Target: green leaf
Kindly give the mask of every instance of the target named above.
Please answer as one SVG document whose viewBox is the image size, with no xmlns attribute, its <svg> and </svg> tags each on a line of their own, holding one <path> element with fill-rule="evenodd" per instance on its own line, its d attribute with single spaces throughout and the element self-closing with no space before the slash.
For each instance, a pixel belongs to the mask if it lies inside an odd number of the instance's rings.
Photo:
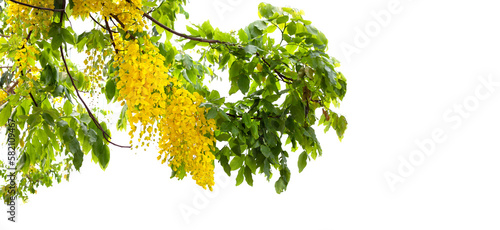
<svg viewBox="0 0 500 230">
<path fill-rule="evenodd" d="M 64 142 L 66 143 L 67 147 L 70 152 L 75 153 L 80 147 L 79 143 L 76 139 L 75 133 L 73 129 L 69 127 L 67 128 L 66 128 L 62 135 L 63 137 Z M 76 141 L 76 142 L 74 141 L 75 139 Z"/>
<path fill-rule="evenodd" d="M 186 28 L 190 34 L 190 35 L 195 36 L 200 36 L 200 33 L 195 29 L 187 25 L 186 24 Z"/>
<path fill-rule="evenodd" d="M 76 44 L 74 35 L 68 30 L 64 28 L 61 28 L 61 34 L 64 41 L 70 44 L 74 45 Z"/>
<path fill-rule="evenodd" d="M 192 40 L 188 42 L 183 46 L 183 50 L 188 50 L 194 48 L 199 42 L 200 41 Z"/>
<path fill-rule="evenodd" d="M 299 174 L 301 172 L 302 172 L 305 167 L 306 167 L 307 163 L 308 156 L 306 152 L 307 151 L 303 151 L 300 155 L 298 161 Z"/>
<path fill-rule="evenodd" d="M 347 127 L 347 121 L 345 117 L 344 116 L 340 116 L 337 121 L 337 125 L 336 130 L 338 136 L 341 141 L 343 138 L 344 133 Z"/>
<path fill-rule="evenodd" d="M 216 137 L 217 140 L 220 141 L 227 141 L 229 140 L 231 136 L 230 135 L 226 133 L 221 133 L 223 134 L 220 134 L 217 136 Z"/>
<path fill-rule="evenodd" d="M 75 153 L 74 154 L 73 159 L 73 163 L 75 167 L 75 169 L 79 171 L 80 167 L 81 168 L 83 161 L 83 157 L 84 153 L 80 150 Z"/>
<path fill-rule="evenodd" d="M 285 182 L 281 176 L 275 183 L 275 187 L 276 193 L 280 194 L 281 193 L 286 190 L 286 186 Z"/>
<path fill-rule="evenodd" d="M 70 115 L 73 111 L 73 106 L 69 100 L 66 100 L 66 101 L 63 106 L 63 110 L 66 116 L 70 116 Z"/>
<path fill-rule="evenodd" d="M 188 70 L 190 70 L 193 66 L 193 62 L 192 58 L 188 55 L 184 54 L 186 55 L 183 55 L 182 62 L 184 67 Z"/>
<path fill-rule="evenodd" d="M 241 42 L 246 43 L 248 42 L 248 36 L 245 31 L 246 30 L 241 29 L 238 31 L 238 35 Z"/>
<path fill-rule="evenodd" d="M 158 5 L 154 2 L 146 1 L 142 1 L 143 6 L 151 7 L 155 7 Z"/>
<path fill-rule="evenodd" d="M 206 119 L 212 119 L 216 118 L 218 114 L 218 110 L 215 108 L 210 108 L 210 109 L 207 114 L 206 117 Z"/>
<path fill-rule="evenodd" d="M 252 173 L 255 173 L 257 168 L 257 164 L 255 160 L 252 156 L 248 155 L 247 155 L 245 159 L 245 162 L 247 166 L 251 169 Z"/>
<path fill-rule="evenodd" d="M 271 155 L 272 154 L 270 148 L 268 146 L 262 145 L 261 144 L 260 149 L 263 155 L 267 158 L 269 158 Z"/>
<path fill-rule="evenodd" d="M 243 123 L 244 123 L 246 127 L 250 127 L 252 125 L 251 120 L 251 118 L 249 114 L 248 113 L 244 113 L 242 116 Z"/>
<path fill-rule="evenodd" d="M 238 172 L 236 180 L 236 186 L 238 186 L 243 182 L 244 176 L 244 168 L 240 168 L 240 170 Z"/>
<path fill-rule="evenodd" d="M 93 129 L 89 129 L 87 133 L 85 133 L 87 138 L 88 138 L 88 140 L 89 144 L 93 145 L 97 140 L 97 134 L 95 130 Z"/>
<path fill-rule="evenodd" d="M 231 66 L 229 71 L 229 75 L 230 79 L 231 80 L 238 76 L 239 75 L 240 75 L 242 68 L 242 64 L 239 62 L 234 62 Z"/>
<path fill-rule="evenodd" d="M 253 186 L 252 170 L 248 167 L 245 167 L 244 173 L 245 179 L 248 185 Z"/>
<path fill-rule="evenodd" d="M 289 19 L 290 18 L 286 15 L 285 15 L 283 16 L 282 16 L 276 19 L 276 23 L 279 24 L 286 23 Z"/>
<path fill-rule="evenodd" d="M 230 167 L 232 171 L 237 170 L 235 169 L 241 168 L 241 167 L 243 164 L 244 158 L 237 156 L 233 157 L 233 158 L 230 163 Z"/>
<path fill-rule="evenodd" d="M 7 122 L 10 117 L 12 112 L 12 108 L 9 102 L 2 110 L 0 113 L 0 126 L 4 126 Z"/>
<path fill-rule="evenodd" d="M 54 126 L 55 124 L 54 120 L 51 115 L 48 115 L 50 114 L 44 112 L 42 115 L 43 118 L 49 125 Z"/>
<path fill-rule="evenodd" d="M 305 119 L 305 112 L 303 106 L 302 106 L 298 104 L 296 105 L 291 106 L 291 113 L 293 117 L 299 124 L 303 124 Z"/>
<path fill-rule="evenodd" d="M 240 90 L 243 94 L 246 94 L 248 92 L 250 84 L 250 80 L 248 76 L 244 75 L 240 75 L 240 77 L 238 79 L 238 86 Z"/>
<path fill-rule="evenodd" d="M 203 32 L 207 35 L 207 38 L 212 39 L 213 36 L 212 35 L 214 30 L 209 21 L 207 21 L 209 20 L 205 21 L 202 25 Z"/>
<path fill-rule="evenodd" d="M 98 156 L 100 167 L 104 170 L 106 169 L 110 160 L 110 151 L 108 146 L 107 145 L 103 145 L 102 150 L 103 150 L 99 156 Z"/>
<path fill-rule="evenodd" d="M 105 89 L 105 95 L 109 103 L 112 100 L 115 95 L 116 89 L 116 85 L 114 80 L 113 79 L 109 79 L 106 84 Z"/>
<path fill-rule="evenodd" d="M 261 3 L 260 3 L 258 7 L 258 8 L 259 13 L 262 17 L 269 18 L 274 15 L 273 10 L 273 6 L 271 4 Z"/>
<path fill-rule="evenodd" d="M 253 45 L 248 45 L 243 48 L 246 52 L 247 53 L 253 55 L 256 53 L 257 53 L 258 49 L 259 48 Z"/>
<path fill-rule="evenodd" d="M 53 50 L 58 50 L 59 48 L 62 44 L 64 40 L 64 39 L 61 34 L 57 34 L 59 35 L 56 35 L 52 38 L 51 47 Z"/>
<path fill-rule="evenodd" d="M 268 159 L 264 160 L 263 167 L 261 165 L 263 173 L 266 175 L 268 182 L 270 179 L 272 174 L 271 173 L 270 164 L 268 160 L 266 160 Z"/>
<path fill-rule="evenodd" d="M 54 85 L 57 81 L 57 70 L 51 65 L 49 64 L 45 66 L 40 75 L 40 80 L 49 86 L 50 85 Z"/>
</svg>

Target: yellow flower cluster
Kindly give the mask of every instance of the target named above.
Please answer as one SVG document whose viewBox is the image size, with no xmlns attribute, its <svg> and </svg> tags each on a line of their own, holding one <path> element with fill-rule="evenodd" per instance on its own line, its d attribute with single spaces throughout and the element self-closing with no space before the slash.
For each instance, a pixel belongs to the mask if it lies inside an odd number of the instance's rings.
<svg viewBox="0 0 500 230">
<path fill-rule="evenodd" d="M 168 75 L 169 68 L 164 64 L 165 59 L 159 52 L 158 48 L 152 44 L 148 35 L 134 35 L 144 37 L 138 38 L 130 36 L 148 28 L 142 16 L 142 0 L 73 0 L 72 17 L 86 19 L 91 12 L 94 16 L 108 20 L 112 18 L 125 31 L 124 38 L 119 34 L 112 34 L 116 52 L 113 57 L 113 64 L 117 71 L 116 86 L 118 90 L 117 100 L 125 102 L 128 108 L 127 113 L 128 121 L 131 128 L 130 135 L 135 148 L 149 144 L 158 138 L 159 155 L 157 159 L 168 163 L 173 170 L 189 173 L 198 185 L 211 190 L 214 185 L 214 156 L 212 152 L 215 144 L 214 132 L 216 128 L 215 120 L 206 120 L 205 115 L 207 110 L 199 106 L 205 100 L 200 94 L 188 92 L 177 79 Z M 11 3 L 8 10 L 10 17 L 8 21 L 13 33 L 27 27 L 30 29 L 22 32 L 24 37 L 29 30 L 37 32 L 41 30 L 46 31 L 51 22 L 54 12 L 34 9 Z M 36 80 L 35 74 L 39 71 L 35 66 L 35 57 L 38 51 L 24 40 L 16 54 L 15 58 L 18 71 L 16 77 L 22 72 L 30 79 Z M 106 53 L 97 54 L 103 50 L 87 50 L 85 75 L 90 78 L 93 84 L 103 81 L 102 74 Z M 22 0 L 26 3 L 42 7 L 53 8 L 53 1 L 33 0 Z M 4 95 L 0 93 L 0 100 L 5 99 Z"/>
<path fill-rule="evenodd" d="M 27 45 L 27 40 L 23 40 L 22 44 L 20 45 L 19 49 L 16 54 L 15 57 L 16 62 L 15 63 L 18 68 L 18 70 L 16 73 L 15 78 L 18 79 L 20 74 L 23 72 L 29 79 L 37 80 L 35 74 L 39 72 L 40 70 L 35 66 L 35 62 L 36 58 L 35 55 L 39 54 L 39 51 L 35 49 L 35 47 Z"/>
<path fill-rule="evenodd" d="M 168 69 L 164 64 L 165 58 L 159 54 L 159 50 L 148 39 L 144 39 L 144 43 L 140 45 L 137 40 L 122 40 L 117 36 L 116 41 L 116 49 L 121 50 L 115 57 L 115 67 L 119 66 L 117 87 L 119 91 L 118 100 L 125 100 L 128 106 L 127 115 L 131 129 L 129 134 L 133 140 L 136 130 L 140 133 L 137 143 L 142 142 L 141 148 L 145 142 L 153 140 L 158 134 L 160 153 L 158 160 L 163 157 L 162 164 L 169 160 L 169 165 L 176 171 L 182 167 L 186 172 L 190 173 L 198 185 L 211 190 L 214 183 L 214 167 L 213 163 L 214 157 L 211 147 L 216 143 L 213 133 L 216 127 L 214 120 L 205 120 L 206 109 L 198 107 L 205 99 L 197 93 L 191 93 L 182 87 L 178 81 L 168 75 Z M 138 143 L 134 148 L 139 148 Z M 139 130 L 138 126 L 143 126 Z"/>
<path fill-rule="evenodd" d="M 4 90 L 0 90 L 0 105 L 4 104 L 5 100 L 8 96 L 8 95 Z"/>
<path fill-rule="evenodd" d="M 140 0 L 73 0 L 74 5 L 72 15 L 74 18 L 80 17 L 84 19 L 88 17 L 90 13 L 100 13 L 101 16 L 106 17 L 117 17 L 120 22 L 123 23 L 125 31 L 137 31 L 142 32 L 145 24 L 142 16 L 143 12 L 139 9 L 142 7 L 142 1 Z"/>
<path fill-rule="evenodd" d="M 98 88 L 100 88 L 99 82 L 103 80 L 102 76 L 104 63 L 104 57 L 108 55 L 106 50 L 103 54 L 98 53 L 97 50 L 94 49 L 86 51 L 87 57 L 84 61 L 85 66 L 87 67 L 84 69 L 85 77 L 89 79 L 90 79 L 91 83 L 90 84 L 91 89 Z"/>
<path fill-rule="evenodd" d="M 214 184 L 214 166 L 213 162 L 215 158 L 210 147 L 215 145 L 215 139 L 213 133 L 215 129 L 215 123 L 214 119 L 208 120 L 205 117 L 206 109 L 198 107 L 205 99 L 197 93 L 192 94 L 183 88 L 174 88 L 172 93 L 169 97 L 166 113 L 159 124 L 159 129 L 162 136 L 159 142 L 160 152 L 158 160 L 164 155 L 162 163 L 169 159 L 169 165 L 176 171 L 183 166 L 185 171 L 190 173 L 197 184 L 206 189 L 206 185 L 211 191 Z"/>
<path fill-rule="evenodd" d="M 22 37 L 26 36 L 29 30 L 32 31 L 32 36 L 37 34 L 41 32 L 43 35 L 47 35 L 50 27 L 51 22 L 51 18 L 54 12 L 43 10 L 36 9 L 8 1 L 5 1 L 8 3 L 7 14 L 9 18 L 6 21 L 9 26 L 7 33 L 22 35 Z M 48 8 L 54 8 L 53 1 L 39 0 L 18 0 L 18 1 L 32 5 Z M 26 27 L 28 31 L 24 30 Z"/>
<path fill-rule="evenodd" d="M 163 64 L 164 58 L 158 52 L 157 48 L 146 39 L 144 44 L 140 46 L 137 40 L 123 41 L 117 36 L 117 50 L 124 50 L 115 56 L 115 67 L 119 66 L 117 87 L 119 91 L 118 100 L 126 100 L 128 108 L 127 115 L 131 124 L 131 136 L 137 129 L 136 124 L 140 121 L 143 126 L 153 125 L 163 112 L 161 108 L 165 108 L 166 102 L 165 87 L 171 82 L 176 85 L 175 79 L 171 79 L 167 74 L 168 69 Z"/>
</svg>

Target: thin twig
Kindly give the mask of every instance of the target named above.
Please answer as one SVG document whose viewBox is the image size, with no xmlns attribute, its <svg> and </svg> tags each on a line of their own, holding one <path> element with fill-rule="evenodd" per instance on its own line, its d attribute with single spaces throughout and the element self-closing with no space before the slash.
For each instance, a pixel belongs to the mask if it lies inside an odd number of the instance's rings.
<svg viewBox="0 0 500 230">
<path fill-rule="evenodd" d="M 236 44 L 231 43 L 218 40 L 206 39 L 196 37 L 192 37 L 182 33 L 176 31 L 170 28 L 158 21 L 148 14 L 144 13 L 143 16 L 147 18 L 162 28 L 180 37 L 201 42 L 210 43 L 223 44 L 235 46 Z"/>
<path fill-rule="evenodd" d="M 90 18 L 97 24 L 104 29 L 108 29 L 106 27 L 101 24 L 90 14 L 89 13 Z M 111 30 L 111 32 L 118 33 L 118 31 L 115 31 Z"/>
<path fill-rule="evenodd" d="M 234 118 L 242 118 L 242 116 L 240 115 L 236 115 L 228 113 L 225 114 Z M 251 119 L 257 120 L 261 120 L 264 118 L 262 117 L 251 117 Z M 268 116 L 268 118 L 279 118 L 282 116 Z"/>
<path fill-rule="evenodd" d="M 31 92 L 29 94 L 31 98 L 34 103 L 35 107 L 38 107 L 38 105 L 34 97 Z"/>
<path fill-rule="evenodd" d="M 112 17 L 119 23 L 122 28 L 125 28 L 125 25 L 118 19 L 117 15 L 111 14 Z"/>
<path fill-rule="evenodd" d="M 109 139 L 111 138 L 109 134 L 105 132 L 105 131 L 99 123 L 83 99 L 80 95 L 79 91 L 75 84 L 74 80 L 69 70 L 66 60 L 64 56 L 64 52 L 61 45 L 60 49 L 61 55 L 63 61 L 68 75 L 75 90 L 78 97 L 85 107 L 87 111 L 87 112 L 93 121 L 94 123 L 102 132 L 104 139 L 110 143 L 118 147 L 125 148 L 131 148 L 131 146 L 124 146 L 114 143 Z"/>
<path fill-rule="evenodd" d="M 64 16 L 66 12 L 65 11 L 66 6 L 66 2 L 67 1 L 63 0 L 63 4 L 62 9 L 63 10 L 60 15 L 60 22 L 62 23 L 64 19 Z M 68 19 L 69 21 L 69 16 Z M 71 25 L 71 22 L 70 23 Z M 71 26 L 72 28 L 72 25 Z"/>
<path fill-rule="evenodd" d="M 289 78 L 285 76 L 280 72 L 278 70 L 274 69 L 274 71 L 279 77 L 282 81 L 288 84 L 291 84 L 293 80 L 294 79 Z M 262 57 L 261 56 L 259 53 L 256 53 L 257 56 L 260 57 L 263 62 L 270 68 L 271 68 L 271 65 Z"/>
<path fill-rule="evenodd" d="M 15 93 L 14 92 L 14 88 L 18 85 L 19 81 L 17 81 L 19 80 L 15 81 L 13 85 L 7 88 L 6 91 L 10 93 L 11 94 Z"/>
<path fill-rule="evenodd" d="M 11 37 L 7 35 L 0 34 L 0 37 L 9 38 Z"/>
<path fill-rule="evenodd" d="M 144 12 L 143 16 L 147 18 L 162 28 L 176 35 L 186 39 L 213 44 L 222 44 L 228 46 L 237 46 L 237 44 L 235 44 L 218 40 L 206 39 L 196 37 L 192 37 L 174 30 L 161 23 L 148 14 Z M 280 72 L 278 70 L 274 69 L 274 71 L 279 77 L 282 81 L 290 85 L 293 80 L 292 78 L 289 78 L 284 75 Z M 269 67 L 271 67 L 269 63 L 263 58 L 261 56 L 261 60 Z M 260 56 L 258 52 L 256 56 Z"/>
<path fill-rule="evenodd" d="M 118 54 L 118 50 L 117 50 L 115 42 L 113 36 L 111 29 L 107 20 L 106 19 L 105 17 L 104 19 L 106 27 L 107 31 L 108 30 L 111 41 L 112 44 L 115 50 L 115 53 Z"/>
<path fill-rule="evenodd" d="M 0 68 L 12 68 L 14 66 L 0 66 Z"/>
<path fill-rule="evenodd" d="M 24 3 L 14 0 L 9 0 L 9 1 L 22 5 L 33 8 L 37 9 L 50 11 L 57 12 L 63 12 L 66 10 L 62 9 L 56 9 L 41 7 L 28 4 Z"/>
<path fill-rule="evenodd" d="M 109 18 L 110 20 L 117 29 L 118 27 L 118 26 L 114 21 L 112 17 Z"/>
</svg>

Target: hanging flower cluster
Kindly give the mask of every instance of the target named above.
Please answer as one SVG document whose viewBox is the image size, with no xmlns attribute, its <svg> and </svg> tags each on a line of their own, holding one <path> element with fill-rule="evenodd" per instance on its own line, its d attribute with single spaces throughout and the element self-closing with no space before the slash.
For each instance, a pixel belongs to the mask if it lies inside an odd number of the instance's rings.
<svg viewBox="0 0 500 230">
<path fill-rule="evenodd" d="M 15 56 L 15 61 L 16 59 L 15 66 L 19 67 L 18 68 L 18 72 L 17 70 L 15 77 L 17 80 L 23 72 L 25 76 L 29 79 L 36 80 L 36 75 L 40 70 L 36 67 L 35 62 L 35 56 L 40 53 L 39 52 L 34 46 L 30 46 L 27 44 L 27 40 L 23 40 L 23 41 L 18 50 Z"/>
<path fill-rule="evenodd" d="M 176 171 L 181 170 L 191 173 L 193 179 L 197 181 L 197 184 L 205 188 L 207 185 L 211 191 L 214 184 L 214 178 L 213 174 L 214 168 L 213 162 L 215 158 L 210 147 L 215 145 L 215 139 L 213 133 L 216 126 L 214 119 L 209 120 L 205 119 L 205 115 L 206 109 L 198 107 L 205 99 L 200 95 L 196 93 L 192 94 L 183 88 L 173 89 L 173 93 L 169 96 L 168 105 L 165 111 L 167 112 L 162 119 L 159 126 L 163 138 L 159 141 L 160 150 L 159 160 L 164 153 L 163 164 L 167 159 L 171 160 L 169 165 Z"/>
<path fill-rule="evenodd" d="M 117 50 L 123 50 L 115 56 L 115 68 L 119 68 L 117 86 L 119 93 L 118 100 L 125 100 L 128 107 L 127 115 L 131 127 L 130 136 L 134 140 L 134 133 L 139 132 L 136 149 L 141 141 L 141 147 L 152 140 L 158 135 L 160 152 L 158 160 L 163 157 L 162 164 L 169 160 L 169 165 L 174 171 L 183 170 L 191 174 L 194 180 L 202 187 L 211 189 L 214 184 L 214 167 L 213 163 L 214 157 L 211 147 L 216 143 L 213 134 L 215 127 L 215 121 L 205 119 L 205 109 L 198 106 L 205 100 L 202 96 L 196 93 L 191 93 L 182 87 L 178 81 L 168 75 L 168 69 L 164 64 L 165 59 L 148 39 L 141 45 L 135 40 L 122 40 L 117 37 Z M 138 129 L 138 125 L 143 127 Z"/>
<path fill-rule="evenodd" d="M 145 25 L 144 21 L 142 17 L 143 12 L 139 9 L 142 7 L 142 0 L 105 0 L 101 1 L 91 0 L 73 0 L 74 5 L 72 15 L 74 17 L 80 17 L 83 19 L 88 18 L 90 13 L 98 13 L 104 17 L 116 17 L 123 25 L 125 31 L 135 31 L 142 32 Z"/>
<path fill-rule="evenodd" d="M 134 148 L 149 147 L 151 142 L 157 142 L 159 149 L 158 160 L 168 164 L 174 171 L 178 172 L 177 177 L 182 178 L 184 173 L 190 173 L 198 185 L 211 190 L 214 185 L 214 157 L 213 152 L 215 143 L 214 132 L 216 128 L 215 121 L 205 119 L 206 109 L 199 106 L 206 100 L 200 95 L 186 90 L 177 79 L 169 75 L 169 68 L 165 64 L 165 58 L 160 54 L 158 49 L 151 41 L 149 35 L 142 33 L 147 26 L 143 16 L 141 0 L 73 0 L 72 17 L 85 19 L 91 16 L 102 20 L 113 21 L 113 27 L 102 31 L 109 34 L 115 52 L 112 59 L 117 92 L 117 100 L 128 106 L 126 113 L 130 127 L 131 144 Z M 33 30 L 49 28 L 54 12 L 39 10 L 17 4 L 9 4 L 10 15 L 9 22 L 12 29 L 17 30 L 24 27 L 15 23 L 31 24 Z M 107 50 L 86 49 L 85 74 L 94 86 L 103 82 L 102 76 L 105 59 L 110 56 Z M 30 79 L 34 78 L 33 74 L 39 71 L 35 65 L 34 58 L 38 51 L 24 40 L 16 54 L 17 77 L 22 73 Z M 25 0 L 25 3 L 42 7 L 53 8 L 53 1 Z M 112 31 L 121 31 L 117 33 Z"/>
<path fill-rule="evenodd" d="M 7 33 L 11 33 L 14 34 L 19 33 L 25 36 L 30 32 L 35 35 L 41 33 L 46 36 L 50 27 L 51 21 L 50 19 L 54 13 L 54 12 L 35 9 L 15 3 L 8 1 L 9 4 L 7 10 L 7 14 L 9 18 L 6 21 L 9 26 Z M 54 1 L 38 0 L 25 0 L 21 2 L 47 8 L 54 8 Z M 27 28 L 27 30 L 23 29 Z"/>
<path fill-rule="evenodd" d="M 1 90 L 0 91 L 0 105 L 2 105 L 5 101 L 5 100 L 8 96 L 8 95 L 5 91 Z"/>
</svg>

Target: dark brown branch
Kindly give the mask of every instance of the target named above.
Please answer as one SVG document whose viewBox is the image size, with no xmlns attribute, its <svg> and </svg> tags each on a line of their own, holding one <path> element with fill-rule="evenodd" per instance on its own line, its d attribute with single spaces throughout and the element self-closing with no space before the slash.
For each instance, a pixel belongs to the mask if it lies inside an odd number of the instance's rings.
<svg viewBox="0 0 500 230">
<path fill-rule="evenodd" d="M 56 9 L 40 7 L 24 3 L 14 0 L 9 0 L 9 1 L 25 6 L 37 9 L 50 11 L 57 12 L 63 12 L 66 10 L 62 9 Z"/>
<path fill-rule="evenodd" d="M 213 44 L 221 44 L 233 46 L 236 46 L 236 44 L 231 43 L 218 40 L 206 39 L 196 37 L 192 37 L 174 30 L 161 23 L 148 14 L 144 12 L 143 16 L 149 19 L 156 24 L 166 30 L 176 35 L 186 39 Z M 290 84 L 294 80 L 292 79 L 287 77 L 277 70 L 275 68 L 274 71 L 279 77 L 283 82 Z M 261 60 L 269 67 L 271 67 L 269 63 L 263 58 L 261 56 Z M 258 52 L 256 56 L 260 56 Z"/>
<path fill-rule="evenodd" d="M 61 12 L 60 17 L 60 21 L 62 24 L 64 17 L 64 16 L 66 12 L 65 13 L 66 4 L 66 0 L 63 0 L 63 4 L 62 8 L 63 10 Z M 69 16 L 68 19 L 69 21 Z M 70 23 L 71 25 L 71 22 Z"/>
<path fill-rule="evenodd" d="M 13 85 L 7 88 L 6 91 L 7 92 L 10 94 L 13 94 L 14 92 L 14 88 L 18 85 L 19 81 L 15 81 Z"/>
<path fill-rule="evenodd" d="M 206 43 L 213 44 L 221 44 L 233 46 L 236 46 L 236 44 L 231 43 L 218 40 L 206 39 L 196 37 L 192 37 L 174 30 L 161 23 L 148 14 L 144 12 L 143 16 L 147 18 L 162 28 L 180 37 L 187 39 Z M 279 77 L 282 81 L 290 85 L 293 80 L 292 78 L 289 78 L 284 75 L 280 72 L 278 70 L 274 69 L 274 71 Z M 272 67 L 271 66 L 262 56 L 261 59 L 268 67 Z M 258 52 L 256 56 L 260 56 Z"/>
<path fill-rule="evenodd" d="M 235 44 L 218 40 L 205 39 L 196 37 L 192 37 L 182 33 L 176 31 L 172 29 L 161 23 L 148 14 L 144 12 L 143 16 L 147 18 L 162 28 L 178 36 L 186 39 L 193 40 L 201 42 L 209 43 L 222 44 L 235 46 Z"/>
<path fill-rule="evenodd" d="M 0 34 L 0 37 L 9 38 L 11 37 L 7 35 Z"/>
<path fill-rule="evenodd" d="M 34 97 L 31 92 L 29 94 L 31 98 L 34 103 L 35 107 L 38 107 L 38 105 Z"/>
<path fill-rule="evenodd" d="M 227 113 L 225 114 L 234 118 L 242 118 L 242 116 L 240 115 L 235 115 L 233 114 Z M 251 117 L 251 119 L 257 120 L 261 120 L 264 118 L 260 117 Z M 268 116 L 268 118 L 280 118 L 280 116 Z"/>
<path fill-rule="evenodd" d="M 14 66 L 0 66 L 0 68 L 12 68 Z"/>
<path fill-rule="evenodd" d="M 60 48 L 61 56 L 63 61 L 68 75 L 75 90 L 78 97 L 83 104 L 94 123 L 102 132 L 104 139 L 110 143 L 118 147 L 125 148 L 131 148 L 131 146 L 125 146 L 119 145 L 110 141 L 111 136 L 107 133 L 105 131 L 99 123 L 81 96 L 72 76 L 69 70 L 66 60 L 64 56 L 64 52 L 62 46 Z"/>
<path fill-rule="evenodd" d="M 113 36 L 111 29 L 107 20 L 106 19 L 105 17 L 104 19 L 107 31 L 109 32 L 109 37 L 110 35 L 111 42 L 114 48 L 116 54 L 118 54 L 118 50 L 117 50 L 115 42 Z"/>
<path fill-rule="evenodd" d="M 112 17 L 119 23 L 122 28 L 125 28 L 125 25 L 118 19 L 117 15 L 111 14 Z"/>
<path fill-rule="evenodd" d="M 288 84 L 291 84 L 293 80 L 294 79 L 289 78 L 285 76 L 280 72 L 278 70 L 274 69 L 273 71 L 275 72 L 282 81 Z M 261 60 L 270 68 L 271 68 L 271 65 L 262 57 L 261 57 L 259 53 L 256 53 L 257 56 L 260 57 Z"/>
<path fill-rule="evenodd" d="M 118 27 L 118 26 L 115 22 L 112 17 L 109 18 L 110 20 L 117 29 Z"/>
<path fill-rule="evenodd" d="M 89 13 L 90 18 L 97 24 L 104 29 L 108 30 L 107 29 L 107 28 L 101 24 L 90 14 Z M 112 32 L 117 33 L 119 32 L 117 31 L 115 31 L 111 30 Z"/>
<path fill-rule="evenodd" d="M 31 98 L 34 103 L 35 106 L 38 107 L 38 105 L 31 92 L 29 94 Z M 26 38 L 26 41 L 30 40 L 30 38 L 32 34 L 32 30 L 30 30 Z M 22 70 L 18 70 L 21 71 L 21 76 L 24 76 L 24 72 L 23 74 Z M 12 87 L 13 89 L 16 84 L 17 86 L 17 81 Z M 22 48 L 25 48 L 25 45 L 23 44 Z M 19 62 L 19 59 L 18 60 Z"/>
</svg>

